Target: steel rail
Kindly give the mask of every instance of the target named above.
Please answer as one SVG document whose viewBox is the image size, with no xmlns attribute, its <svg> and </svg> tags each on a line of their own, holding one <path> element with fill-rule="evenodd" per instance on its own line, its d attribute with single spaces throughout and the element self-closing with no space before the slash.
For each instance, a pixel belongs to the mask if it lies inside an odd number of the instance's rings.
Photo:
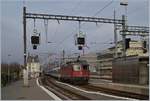
<svg viewBox="0 0 150 101">
<path fill-rule="evenodd" d="M 45 83 L 48 87 L 45 88 L 49 88 L 47 89 L 51 90 L 51 88 L 55 89 L 55 92 L 53 89 L 54 94 L 55 93 L 60 97 L 66 100 L 68 100 L 68 98 L 70 98 L 69 101 L 70 99 L 77 100 L 91 100 L 91 99 L 85 96 L 83 96 L 75 92 L 64 88 L 59 85 L 58 85 L 51 80 L 49 79 L 51 78 L 46 77 L 44 81 L 45 81 L 44 85 Z M 60 92 L 61 92 L 61 94 L 57 93 Z"/>
<path fill-rule="evenodd" d="M 142 100 L 147 100 L 149 97 L 146 95 L 138 94 L 129 92 L 116 90 L 102 87 L 100 87 L 92 85 L 85 85 L 83 86 L 78 86 L 80 87 L 87 90 L 98 91 L 103 92 L 108 94 L 119 95 L 117 96 L 127 97 L 134 98 Z"/>
</svg>

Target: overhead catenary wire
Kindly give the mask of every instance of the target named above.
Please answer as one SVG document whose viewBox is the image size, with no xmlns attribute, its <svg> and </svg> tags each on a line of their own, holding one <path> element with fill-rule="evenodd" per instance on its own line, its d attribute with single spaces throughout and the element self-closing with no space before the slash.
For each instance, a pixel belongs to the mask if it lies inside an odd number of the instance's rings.
<svg viewBox="0 0 150 101">
<path fill-rule="evenodd" d="M 25 6 L 25 1 L 23 0 L 23 6 Z"/>
<path fill-rule="evenodd" d="M 61 43 L 62 45 L 64 41 L 68 38 L 72 36 L 72 34 L 70 34 L 66 36 L 63 40 L 59 42 L 57 47 L 61 45 Z M 75 9 L 80 5 L 81 1 L 82 0 L 80 0 L 73 8 L 71 11 L 71 13 L 74 12 Z M 57 27 L 54 34 L 56 34 L 58 28 Z M 79 27 L 81 26 L 80 24 Z M 79 21 L 79 23 L 80 23 L 80 22 Z M 80 33 L 80 30 L 79 31 Z M 72 33 L 73 33 L 73 32 L 72 31 Z"/>
<path fill-rule="evenodd" d="M 102 8 L 93 15 L 94 16 L 95 16 L 99 13 L 101 12 L 106 8 L 113 3 L 114 0 L 113 0 L 107 4 Z M 59 46 L 68 38 L 72 36 L 72 34 L 68 36 L 66 36 L 61 42 L 60 40 Z M 79 22 L 79 33 L 81 29 L 80 30 L 81 26 L 82 25 L 85 23 L 81 24 L 80 23 L 82 22 Z M 101 27 L 101 26 L 100 25 L 100 27 Z"/>
<path fill-rule="evenodd" d="M 111 0 L 110 2 L 105 5 L 99 10 L 94 14 L 93 15 L 92 17 L 94 17 L 99 14 L 106 8 L 111 5 L 114 1 L 115 0 Z M 101 24 L 99 27 L 101 27 L 103 25 Z M 97 26 L 98 26 L 97 22 L 96 25 Z M 85 24 L 84 22 L 82 25 Z"/>
<path fill-rule="evenodd" d="M 77 8 L 80 4 L 81 2 L 81 0 L 78 2 L 77 3 L 72 9 L 71 12 L 72 14 Z"/>
<path fill-rule="evenodd" d="M 71 12 L 72 14 L 76 8 L 80 5 L 81 1 L 81 0 L 78 2 L 77 3 L 72 9 Z M 52 35 L 52 40 L 53 38 L 56 34 L 58 31 L 58 27 L 60 26 L 57 26 L 55 30 L 53 37 Z M 66 37 L 61 41 L 60 42 L 64 42 L 64 39 L 66 39 Z M 59 20 L 58 23 L 59 24 L 60 24 Z M 60 45 L 62 43 L 58 44 Z M 70 34 L 70 36 L 71 36 L 71 35 Z"/>
<path fill-rule="evenodd" d="M 66 39 L 67 39 L 73 35 L 74 34 L 70 34 L 66 36 L 63 40 L 58 43 L 60 45 L 56 46 L 58 47 L 63 44 L 64 41 L 65 43 Z"/>
<path fill-rule="evenodd" d="M 95 16 L 99 13 L 101 12 L 106 8 L 112 4 L 114 0 L 113 0 L 107 4 L 102 8 L 93 15 L 94 16 Z M 66 36 L 61 42 L 60 40 L 59 46 L 68 38 L 72 36 L 72 34 L 68 36 Z M 83 22 L 80 26 L 84 24 Z M 81 3 L 80 1 L 79 3 Z M 101 27 L 101 26 L 100 25 L 100 27 Z M 57 45 L 57 47 L 58 47 L 58 46 Z"/>
<path fill-rule="evenodd" d="M 114 1 L 115 0 L 113 0 L 111 1 L 98 11 L 93 15 L 93 17 L 97 15 L 97 14 L 101 12 L 106 8 L 111 5 Z M 104 24 L 105 23 L 101 23 L 99 26 L 96 22 L 96 26 L 99 28 L 101 28 Z M 117 4 L 117 8 L 116 6 L 114 9 L 116 12 L 119 8 Z M 110 17 L 114 15 L 115 14 L 111 15 Z"/>
<path fill-rule="evenodd" d="M 115 0 L 111 0 L 110 2 L 105 5 L 103 6 L 105 7 L 103 7 L 95 13 L 92 17 L 93 17 L 99 14 L 106 8 L 111 5 L 114 1 Z M 97 25 L 99 28 L 104 24 L 99 25 L 96 23 L 96 27 Z M 83 22 L 82 26 L 84 24 Z M 81 25 L 80 24 L 80 26 L 81 26 Z"/>
<path fill-rule="evenodd" d="M 93 16 L 95 16 L 99 14 L 106 8 L 111 5 L 114 1 L 115 0 L 110 0 L 112 1 L 107 4 L 102 8 L 96 12 Z"/>
</svg>

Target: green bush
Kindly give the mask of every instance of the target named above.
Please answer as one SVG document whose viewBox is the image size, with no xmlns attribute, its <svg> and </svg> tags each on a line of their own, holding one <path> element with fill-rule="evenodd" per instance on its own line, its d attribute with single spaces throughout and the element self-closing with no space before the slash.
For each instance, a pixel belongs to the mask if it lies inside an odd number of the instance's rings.
<svg viewBox="0 0 150 101">
<path fill-rule="evenodd" d="M 15 81 L 19 79 L 20 79 L 20 75 L 22 68 L 20 68 L 21 66 L 19 64 L 15 63 L 11 64 L 7 65 L 9 64 L 1 64 L 1 86 L 3 87 L 7 85 L 7 84 Z M 8 74 L 9 71 L 9 76 Z"/>
</svg>

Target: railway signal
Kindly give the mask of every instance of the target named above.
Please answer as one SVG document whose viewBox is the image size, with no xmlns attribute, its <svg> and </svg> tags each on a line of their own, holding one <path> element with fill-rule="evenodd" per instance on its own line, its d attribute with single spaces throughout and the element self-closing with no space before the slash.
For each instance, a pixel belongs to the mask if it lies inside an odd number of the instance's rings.
<svg viewBox="0 0 150 101">
<path fill-rule="evenodd" d="M 27 24 L 26 20 L 29 19 L 40 19 L 53 20 L 57 20 L 59 22 L 60 20 L 71 21 L 87 22 L 102 23 L 107 23 L 112 24 L 121 25 L 123 33 L 124 34 L 126 34 L 127 30 L 128 31 L 126 27 L 127 27 L 126 22 L 125 15 L 123 15 L 122 19 L 114 19 L 106 18 L 90 17 L 76 16 L 60 15 L 54 15 L 46 14 L 30 13 L 26 12 L 26 7 L 23 7 L 23 32 L 24 36 L 23 34 L 24 42 L 24 65 L 26 69 L 26 50 L 27 52 L 26 48 L 27 44 L 26 46 L 26 22 Z M 82 37 L 81 42 L 81 43 L 82 44 L 78 44 L 78 48 L 81 49 L 82 49 L 85 44 L 85 37 Z M 123 43 L 124 41 L 123 45 L 125 45 L 125 35 L 122 36 L 124 36 L 123 39 Z M 76 39 L 78 39 L 78 43 L 79 43 L 80 37 L 76 37 Z M 33 43 L 33 45 L 35 49 L 37 45 L 35 44 L 36 45 L 35 47 Z M 39 40 L 40 38 L 40 33 L 39 35 Z M 45 23 L 46 25 L 49 23 Z M 46 29 L 45 31 L 47 31 Z M 77 42 L 77 40 L 75 41 Z M 125 49 L 124 50 L 125 52 Z"/>
<path fill-rule="evenodd" d="M 75 45 L 79 46 L 78 47 L 78 50 L 82 50 L 85 45 L 85 32 L 84 34 L 81 30 L 81 24 L 79 20 L 79 32 L 80 33 L 76 34 L 75 39 Z"/>
<path fill-rule="evenodd" d="M 31 36 L 31 43 L 34 44 L 39 44 L 39 36 Z"/>
<path fill-rule="evenodd" d="M 75 46 L 76 44 L 78 46 L 78 50 L 82 50 L 85 44 L 85 34 L 84 33 L 80 31 L 80 33 L 78 34 L 76 34 Z"/>
<path fill-rule="evenodd" d="M 37 45 L 41 44 L 40 43 L 40 33 L 38 33 L 36 28 L 35 25 L 35 18 L 34 20 L 34 24 L 33 35 L 31 37 L 31 44 L 33 45 L 33 49 L 37 49 Z"/>
<path fill-rule="evenodd" d="M 125 41 L 125 47 L 126 49 L 130 48 L 130 44 L 129 44 L 131 40 L 130 38 L 126 38 Z"/>
<path fill-rule="evenodd" d="M 31 44 L 33 45 L 33 49 L 37 49 L 37 47 L 40 43 L 40 32 L 39 34 L 35 34 L 32 36 L 31 37 Z"/>
</svg>

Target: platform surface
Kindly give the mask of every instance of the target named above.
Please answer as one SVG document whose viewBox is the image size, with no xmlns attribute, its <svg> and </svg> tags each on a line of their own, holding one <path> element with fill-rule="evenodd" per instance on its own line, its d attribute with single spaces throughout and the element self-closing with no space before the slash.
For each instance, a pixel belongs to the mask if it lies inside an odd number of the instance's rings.
<svg viewBox="0 0 150 101">
<path fill-rule="evenodd" d="M 37 85 L 36 79 L 32 79 L 30 80 L 29 81 L 29 87 L 24 87 L 23 84 L 23 80 L 18 81 L 14 82 L 9 85 L 5 87 L 1 88 L 1 99 L 4 100 L 52 100 L 54 99 L 50 96 L 43 90 Z"/>
<path fill-rule="evenodd" d="M 89 80 L 89 83 L 93 85 L 101 87 L 106 88 L 117 90 L 122 91 L 134 93 L 146 95 L 149 95 L 149 85 L 142 85 L 128 84 L 117 83 L 113 83 L 111 80 L 107 80 L 95 78 L 94 80 L 93 78 Z"/>
</svg>

